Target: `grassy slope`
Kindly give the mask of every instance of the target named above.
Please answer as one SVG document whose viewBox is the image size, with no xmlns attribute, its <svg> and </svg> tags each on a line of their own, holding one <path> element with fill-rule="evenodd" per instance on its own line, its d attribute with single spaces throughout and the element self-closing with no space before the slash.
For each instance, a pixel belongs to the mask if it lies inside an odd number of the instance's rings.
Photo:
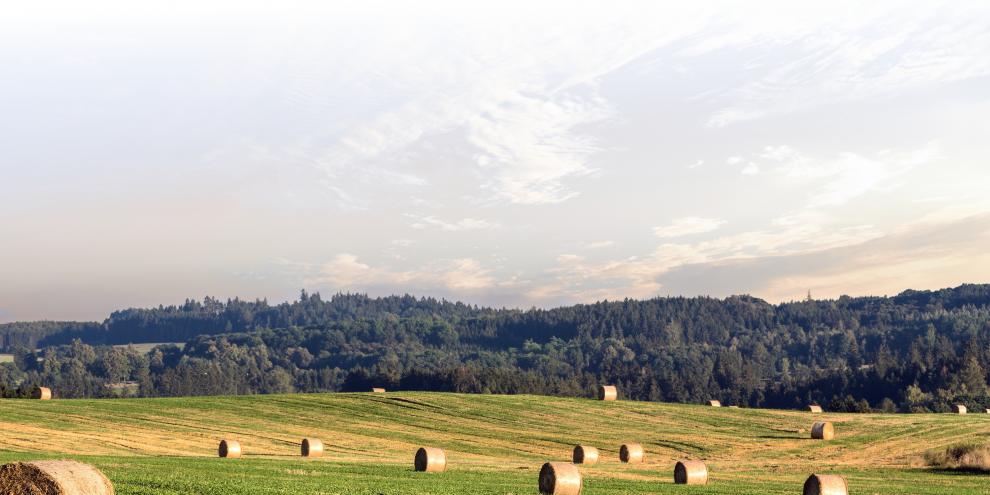
<svg viewBox="0 0 990 495">
<path fill-rule="evenodd" d="M 909 467 L 921 451 L 959 441 L 986 438 L 990 433 L 990 415 L 876 415 L 822 414 L 634 402 L 604 403 L 590 400 L 526 396 L 493 396 L 422 393 L 338 394 L 111 400 L 0 401 L 0 461 L 69 456 L 94 463 L 107 473 L 122 494 L 234 493 L 253 494 L 391 494 L 426 493 L 535 494 L 538 468 L 546 460 L 567 460 L 575 442 L 600 447 L 605 462 L 585 468 L 585 495 L 631 493 L 708 493 L 741 494 L 797 493 L 810 472 L 834 472 L 848 476 L 851 494 L 986 493 L 986 478 L 980 475 L 945 473 Z M 713 483 L 703 488 L 672 485 L 673 462 L 682 457 L 707 459 Z M 423 444 L 447 448 L 450 470 L 441 474 L 414 473 L 411 469 L 414 450 Z M 631 467 L 617 462 L 618 445 L 630 441 L 642 442 L 647 452 L 647 463 Z M 807 439 L 811 424 L 818 415 L 836 423 L 837 439 L 826 443 Z M 322 438 L 329 452 L 319 460 L 298 458 L 298 443 L 304 435 Z M 247 457 L 235 460 L 214 458 L 216 445 L 224 437 L 240 440 Z"/>
</svg>

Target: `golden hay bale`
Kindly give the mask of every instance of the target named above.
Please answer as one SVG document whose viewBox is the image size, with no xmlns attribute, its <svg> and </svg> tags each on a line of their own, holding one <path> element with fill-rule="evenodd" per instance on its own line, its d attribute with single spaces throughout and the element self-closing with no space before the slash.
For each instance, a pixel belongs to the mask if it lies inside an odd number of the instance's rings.
<svg viewBox="0 0 990 495">
<path fill-rule="evenodd" d="M 640 443 L 629 443 L 621 445 L 619 453 L 620 461 L 626 463 L 642 463 L 644 459 L 644 450 Z"/>
<path fill-rule="evenodd" d="M 219 457 L 224 458 L 238 458 L 242 456 L 242 451 L 239 442 L 225 439 L 220 442 L 218 450 Z"/>
<path fill-rule="evenodd" d="M 805 482 L 803 490 L 803 495 L 847 495 L 847 485 L 846 481 L 842 476 L 836 475 L 824 475 L 812 474 Z"/>
<path fill-rule="evenodd" d="M 0 494 L 49 495 L 114 495 L 115 491 L 111 482 L 102 472 L 90 465 L 70 460 L 57 460 L 51 461 L 16 462 L 0 466 Z"/>
<path fill-rule="evenodd" d="M 704 462 L 695 460 L 683 460 L 676 463 L 674 471 L 674 482 L 677 484 L 707 484 L 708 480 L 708 472 L 707 467 Z"/>
<path fill-rule="evenodd" d="M 443 472 L 446 468 L 447 462 L 445 453 L 443 449 L 431 447 L 422 447 L 417 450 L 414 461 L 414 467 L 416 471 L 425 472 Z"/>
<path fill-rule="evenodd" d="M 599 387 L 598 394 L 598 399 L 605 401 L 613 401 L 617 400 L 617 390 L 616 386 L 610 385 L 604 385 Z"/>
<path fill-rule="evenodd" d="M 988 409 L 985 409 L 985 413 L 990 414 L 990 408 L 986 408 Z"/>
<path fill-rule="evenodd" d="M 324 451 L 324 447 L 321 440 L 314 438 L 304 438 L 301 443 L 301 455 L 304 457 L 321 457 Z"/>
<path fill-rule="evenodd" d="M 39 400 L 51 400 L 52 396 L 52 392 L 51 392 L 50 388 L 44 387 L 36 387 L 32 392 L 32 398 Z"/>
<path fill-rule="evenodd" d="M 813 439 L 830 440 L 834 438 L 834 428 L 831 422 L 815 422 L 811 429 L 811 438 Z"/>
<path fill-rule="evenodd" d="M 721 407 L 721 404 L 719 400 L 709 400 L 708 403 L 709 406 L 714 407 Z"/>
<path fill-rule="evenodd" d="M 953 405 L 953 412 L 957 414 L 967 414 L 967 409 L 965 405 L 959 404 L 955 404 L 957 405 Z"/>
<path fill-rule="evenodd" d="M 373 388 L 372 387 L 372 392 L 375 393 L 385 393 L 386 391 L 386 389 L 377 387 Z"/>
<path fill-rule="evenodd" d="M 572 459 L 574 464 L 597 464 L 599 457 L 599 452 L 597 448 L 583 445 L 576 445 L 573 450 L 573 455 Z"/>
<path fill-rule="evenodd" d="M 807 409 L 808 409 L 809 412 L 814 413 L 823 413 L 823 408 L 819 405 L 809 405 Z"/>
<path fill-rule="evenodd" d="M 539 476 L 539 489 L 541 494 L 554 495 L 579 495 L 582 488 L 582 477 L 578 469 L 574 464 L 558 462 L 547 462 L 542 466 Z"/>
</svg>

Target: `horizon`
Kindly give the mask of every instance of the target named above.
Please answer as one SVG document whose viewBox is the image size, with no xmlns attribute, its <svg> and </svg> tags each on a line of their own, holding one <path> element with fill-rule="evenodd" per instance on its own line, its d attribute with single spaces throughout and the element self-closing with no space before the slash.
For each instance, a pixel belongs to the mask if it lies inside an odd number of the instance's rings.
<svg viewBox="0 0 990 495">
<path fill-rule="evenodd" d="M 148 307 L 202 293 L 246 300 L 292 301 L 301 287 L 312 293 L 415 294 L 490 307 L 545 308 L 629 298 L 751 295 L 774 304 L 806 297 L 883 296 L 990 281 L 990 167 L 984 120 L 990 109 L 990 4 L 917 2 L 717 3 L 694 6 L 629 2 L 575 5 L 565 2 L 470 5 L 438 0 L 405 6 L 381 2 L 107 2 L 9 5 L 0 19 L 0 133 L 0 322 L 49 320 L 98 321 L 119 308 Z"/>
<path fill-rule="evenodd" d="M 773 306 L 806 302 L 810 294 L 811 302 L 825 302 L 836 301 L 843 298 L 888 298 L 895 297 L 909 291 L 924 292 L 936 292 L 946 290 L 956 290 L 966 286 L 990 285 L 985 283 L 964 283 L 958 286 L 929 289 L 919 289 L 907 288 L 893 294 L 873 295 L 853 295 L 845 294 L 835 297 L 818 298 L 811 293 L 804 298 L 779 301 L 771 301 L 749 294 L 732 294 L 720 297 L 705 295 L 684 296 L 680 295 L 660 295 L 642 298 L 604 299 L 595 301 L 567 303 L 553 306 L 536 307 L 538 306 L 522 307 L 494 306 L 472 303 L 467 301 L 407 293 L 400 294 L 375 295 L 356 292 L 336 292 L 326 296 L 318 291 L 312 292 L 301 289 L 299 295 L 294 299 L 270 301 L 266 298 L 219 297 L 206 295 L 201 298 L 185 298 L 182 303 L 163 303 L 139 307 L 120 307 L 108 313 L 102 319 L 80 320 L 55 320 L 49 319 L 0 321 L 0 325 L 12 323 L 49 322 L 79 322 L 83 323 L 94 322 L 99 323 L 109 318 L 112 313 L 117 311 L 178 307 L 189 301 L 202 303 L 207 297 L 225 303 L 237 300 L 244 302 L 263 302 L 270 306 L 277 306 L 283 304 L 292 304 L 300 301 L 303 291 L 310 297 L 316 296 L 325 302 L 333 300 L 336 296 L 362 296 L 371 299 L 377 299 L 411 297 L 418 300 L 432 299 L 448 303 L 472 305 L 479 308 L 500 311 L 524 311 L 539 310 L 546 311 L 582 305 L 592 305 L 602 303 L 612 303 L 627 300 L 642 302 L 654 299 L 675 298 L 705 298 L 723 301 L 731 298 L 750 297 Z"/>
</svg>

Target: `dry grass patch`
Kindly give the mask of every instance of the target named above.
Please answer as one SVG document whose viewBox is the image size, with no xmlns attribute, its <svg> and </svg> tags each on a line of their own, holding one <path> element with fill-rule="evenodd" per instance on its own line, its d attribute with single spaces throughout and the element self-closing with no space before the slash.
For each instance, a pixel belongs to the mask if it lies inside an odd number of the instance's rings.
<svg viewBox="0 0 990 495">
<path fill-rule="evenodd" d="M 926 452 L 924 456 L 925 463 L 929 466 L 939 469 L 970 471 L 990 472 L 990 444 L 957 444 L 942 450 L 934 450 Z"/>
</svg>

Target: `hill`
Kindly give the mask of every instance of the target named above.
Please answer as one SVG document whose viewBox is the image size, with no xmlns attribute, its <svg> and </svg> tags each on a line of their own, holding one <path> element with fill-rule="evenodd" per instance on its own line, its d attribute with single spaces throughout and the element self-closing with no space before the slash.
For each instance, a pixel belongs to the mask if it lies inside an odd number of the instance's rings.
<svg viewBox="0 0 990 495">
<path fill-rule="evenodd" d="M 799 494 L 804 479 L 813 471 L 847 475 L 851 494 L 985 494 L 985 477 L 911 467 L 924 450 L 990 436 L 990 415 L 934 415 L 826 414 L 624 401 L 609 403 L 573 398 L 392 392 L 385 394 L 331 394 L 103 400 L 0 401 L 0 459 L 4 461 L 71 457 L 95 464 L 108 474 L 121 494 L 265 494 L 310 493 L 382 494 L 455 493 L 482 494 L 535 493 L 538 468 L 546 460 L 568 460 L 575 442 L 600 447 L 603 458 L 597 466 L 582 467 L 587 495 L 631 493 Z M 713 481 L 705 488 L 672 485 L 673 462 L 684 457 L 707 460 Z M 425 445 L 446 448 L 450 471 L 440 474 L 414 473 L 411 468 L 415 448 Z M 623 465 L 615 457 L 620 443 L 640 441 L 648 452 L 643 465 Z M 322 437 L 328 450 L 323 459 L 298 458 L 298 442 L 305 436 Z M 836 425 L 838 438 L 827 443 L 807 438 L 812 421 L 823 416 Z M 216 444 L 223 437 L 239 439 L 247 455 L 242 459 L 216 459 Z"/>
<path fill-rule="evenodd" d="M 59 333 L 57 323 L 21 324 L 4 338 L 7 344 L 39 336 L 40 352 L 24 346 L 10 349 L 14 362 L 0 364 L 0 396 L 23 395 L 35 385 L 51 386 L 59 397 L 172 396 L 302 392 L 361 391 L 377 383 L 391 389 L 577 396 L 590 396 L 598 383 L 618 383 L 628 399 L 695 402 L 714 397 L 726 403 L 760 407 L 794 408 L 814 401 L 841 411 L 945 411 L 959 401 L 977 410 L 990 406 L 987 384 L 990 367 L 990 285 L 966 285 L 937 291 L 908 291 L 893 297 L 865 297 L 771 305 L 754 297 L 736 296 L 723 299 L 666 297 L 639 301 L 610 301 L 544 310 L 504 310 L 408 296 L 378 298 L 340 293 L 327 300 L 303 292 L 298 302 L 269 306 L 265 301 L 186 301 L 185 305 L 117 311 L 101 325 L 74 325 Z M 180 342 L 143 351 L 118 347 L 129 342 Z"/>
</svg>

